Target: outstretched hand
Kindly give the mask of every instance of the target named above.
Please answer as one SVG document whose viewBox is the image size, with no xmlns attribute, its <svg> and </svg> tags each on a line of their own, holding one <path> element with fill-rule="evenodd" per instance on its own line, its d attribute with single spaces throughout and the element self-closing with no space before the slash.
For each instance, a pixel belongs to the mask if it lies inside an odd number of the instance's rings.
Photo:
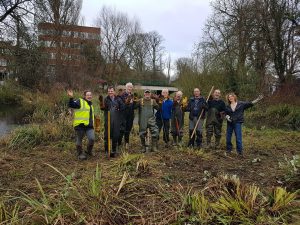
<svg viewBox="0 0 300 225">
<path fill-rule="evenodd" d="M 74 94 L 73 96 L 73 91 L 68 89 L 67 91 L 67 95 L 71 98 L 73 98 Z"/>
<path fill-rule="evenodd" d="M 264 96 L 261 94 L 256 98 L 256 99 L 251 102 L 254 104 L 255 104 L 261 100 L 262 100 Z"/>
</svg>

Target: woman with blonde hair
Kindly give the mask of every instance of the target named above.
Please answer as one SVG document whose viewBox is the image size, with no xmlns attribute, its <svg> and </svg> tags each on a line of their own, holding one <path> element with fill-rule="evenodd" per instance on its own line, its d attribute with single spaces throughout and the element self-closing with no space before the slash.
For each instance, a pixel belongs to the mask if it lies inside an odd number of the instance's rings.
<svg viewBox="0 0 300 225">
<path fill-rule="evenodd" d="M 231 142 L 232 134 L 234 131 L 236 138 L 236 148 L 238 155 L 242 156 L 243 154 L 242 133 L 242 125 L 244 121 L 244 110 L 251 107 L 263 98 L 262 94 L 256 99 L 251 102 L 243 101 L 238 101 L 236 94 L 232 92 L 232 93 L 227 94 L 226 99 L 228 102 L 228 104 L 225 111 L 226 115 L 227 124 L 226 139 L 226 151 L 227 153 L 231 153 L 232 149 L 233 146 Z"/>
</svg>

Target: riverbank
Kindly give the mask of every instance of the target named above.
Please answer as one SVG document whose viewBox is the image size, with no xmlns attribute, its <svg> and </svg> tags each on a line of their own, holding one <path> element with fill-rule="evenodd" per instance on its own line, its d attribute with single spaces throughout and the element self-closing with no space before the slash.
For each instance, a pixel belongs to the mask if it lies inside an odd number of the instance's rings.
<svg viewBox="0 0 300 225">
<path fill-rule="evenodd" d="M 32 114 L 28 117 L 29 125 L 17 129 L 8 137 L 0 141 L 0 192 L 3 197 L 0 200 L 0 223 L 23 224 L 151 224 L 272 224 L 290 224 L 299 220 L 299 195 L 294 192 L 300 188 L 299 180 L 300 162 L 297 158 L 300 154 L 300 133 L 296 131 L 269 128 L 265 125 L 256 123 L 254 127 L 244 129 L 245 158 L 239 158 L 235 153 L 230 156 L 224 156 L 225 146 L 223 137 L 220 149 L 207 151 L 203 149 L 197 150 L 171 147 L 166 149 L 160 139 L 158 153 L 140 154 L 140 143 L 137 133 L 138 127 L 134 126 L 130 151 L 121 153 L 116 159 L 109 160 L 105 157 L 103 147 L 103 130 L 96 135 L 95 156 L 86 161 L 78 161 L 75 154 L 74 133 L 72 126 L 72 118 L 67 107 L 68 98 L 63 90 L 58 89 L 46 94 L 25 92 L 22 97 L 28 108 L 33 109 Z M 96 111 L 99 115 L 98 100 L 94 100 Z M 187 142 L 186 134 L 183 141 Z"/>
</svg>

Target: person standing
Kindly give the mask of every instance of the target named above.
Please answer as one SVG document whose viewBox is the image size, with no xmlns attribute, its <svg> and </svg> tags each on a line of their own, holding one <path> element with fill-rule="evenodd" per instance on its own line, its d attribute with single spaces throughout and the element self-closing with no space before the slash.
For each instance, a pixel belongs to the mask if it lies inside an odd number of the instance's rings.
<svg viewBox="0 0 300 225">
<path fill-rule="evenodd" d="M 92 103 L 92 92 L 88 90 L 84 91 L 83 98 L 79 98 L 78 100 L 74 100 L 73 91 L 68 89 L 67 94 L 69 97 L 69 107 L 74 109 L 74 113 L 73 126 L 75 131 L 76 137 L 76 148 L 79 161 L 80 160 L 87 160 L 87 155 L 92 156 L 92 152 L 94 144 L 95 139 L 94 126 L 94 109 Z M 88 140 L 87 150 L 83 151 L 82 145 L 82 141 L 85 135 L 87 136 Z"/>
<path fill-rule="evenodd" d="M 132 130 L 134 118 L 134 103 L 133 105 L 134 96 L 132 91 L 133 89 L 133 84 L 131 83 L 126 83 L 125 88 L 126 86 L 126 89 L 120 96 L 123 101 L 125 105 L 125 109 L 123 113 L 121 115 L 120 134 L 118 142 L 118 145 L 121 146 L 123 138 L 124 136 L 125 145 L 125 149 L 128 150 L 129 146 L 129 138 L 131 130 Z"/>
<path fill-rule="evenodd" d="M 151 135 L 152 147 L 152 151 L 157 151 L 157 144 L 158 136 L 159 134 L 157 125 L 155 119 L 155 114 L 154 110 L 158 110 L 159 106 L 155 100 L 151 98 L 151 93 L 149 89 L 144 90 L 144 97 L 137 102 L 134 102 L 134 108 L 137 108 L 139 112 L 139 135 L 141 140 L 142 148 L 143 146 L 142 153 L 146 152 L 146 141 L 147 129 L 149 128 L 150 133 Z"/>
<path fill-rule="evenodd" d="M 165 147 L 168 147 L 169 145 L 170 122 L 170 121 L 172 113 L 173 102 L 170 98 L 169 100 L 169 93 L 168 89 L 163 89 L 161 94 L 161 98 L 157 99 L 160 107 L 155 116 L 156 116 L 156 122 L 159 129 L 159 134 L 162 128 L 163 130 L 163 140 L 165 143 Z"/>
<path fill-rule="evenodd" d="M 219 147 L 220 143 L 222 127 L 223 119 L 225 115 L 226 106 L 224 101 L 221 98 L 221 92 L 219 89 L 215 89 L 212 96 L 213 97 L 208 100 L 208 106 L 206 120 L 206 132 L 207 144 L 207 148 L 212 148 L 211 141 L 213 134 L 215 137 L 215 143 L 214 147 L 217 148 Z"/>
<path fill-rule="evenodd" d="M 203 123 L 205 116 L 205 114 L 203 113 L 197 126 L 195 135 L 192 138 L 192 134 L 195 128 L 199 117 L 200 117 L 202 110 L 206 110 L 206 103 L 205 99 L 201 95 L 200 89 L 199 88 L 195 88 L 193 92 L 194 96 L 189 99 L 188 105 L 186 109 L 189 113 L 189 138 L 188 147 L 194 147 L 195 140 L 195 136 L 196 136 L 196 147 L 201 149 L 202 145 L 202 129 Z"/>
<path fill-rule="evenodd" d="M 243 156 L 242 132 L 242 125 L 244 121 L 244 110 L 245 110 L 251 107 L 256 103 L 260 101 L 263 97 L 261 94 L 257 99 L 256 99 L 251 102 L 248 102 L 238 101 L 237 96 L 233 93 L 229 93 L 226 98 L 228 102 L 228 104 L 225 111 L 226 115 L 225 117 L 227 121 L 226 142 L 226 153 L 231 153 L 232 149 L 233 146 L 231 142 L 232 134 L 234 131 L 236 138 L 236 149 L 239 156 Z"/>
<path fill-rule="evenodd" d="M 184 116 L 185 110 L 187 106 L 187 98 L 183 98 L 183 93 L 180 91 L 177 91 L 173 100 L 172 114 L 171 119 L 171 132 L 173 139 L 173 145 L 175 146 L 180 145 L 181 147 L 182 142 L 183 132 L 184 120 Z"/>
<path fill-rule="evenodd" d="M 120 133 L 120 120 L 121 114 L 125 107 L 125 106 L 121 98 L 115 94 L 115 90 L 113 86 L 109 86 L 111 87 L 108 87 L 108 95 L 103 101 L 103 97 L 101 94 L 99 97 L 100 105 L 100 109 L 104 111 L 104 138 L 105 152 L 108 153 L 108 140 L 109 142 L 108 133 L 108 112 L 110 112 L 110 138 L 112 141 L 112 147 L 110 155 L 110 157 L 115 157 L 117 152 L 118 141 Z"/>
</svg>

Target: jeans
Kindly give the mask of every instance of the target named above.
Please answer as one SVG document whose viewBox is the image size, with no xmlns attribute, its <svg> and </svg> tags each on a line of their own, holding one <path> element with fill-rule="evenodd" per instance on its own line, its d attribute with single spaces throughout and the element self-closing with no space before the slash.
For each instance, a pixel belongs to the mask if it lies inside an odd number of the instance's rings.
<svg viewBox="0 0 300 225">
<path fill-rule="evenodd" d="M 226 138 L 226 149 L 229 153 L 232 149 L 232 146 L 233 148 L 231 141 L 233 131 L 234 132 L 236 137 L 236 148 L 238 153 L 241 154 L 242 154 L 243 149 L 242 140 L 242 123 L 229 123 L 228 121 L 227 125 Z"/>
<path fill-rule="evenodd" d="M 166 143 L 170 142 L 169 141 L 169 135 L 170 131 L 169 133 L 170 127 L 170 119 L 164 119 L 156 118 L 156 123 L 158 127 L 159 133 L 159 135 L 162 128 L 163 130 L 163 141 Z"/>
<path fill-rule="evenodd" d="M 88 129 L 81 129 L 75 130 L 76 134 L 76 145 L 78 146 L 82 146 L 82 142 L 84 135 L 86 135 L 88 139 L 88 145 L 94 145 L 95 138 L 94 129 L 90 128 Z"/>
</svg>

